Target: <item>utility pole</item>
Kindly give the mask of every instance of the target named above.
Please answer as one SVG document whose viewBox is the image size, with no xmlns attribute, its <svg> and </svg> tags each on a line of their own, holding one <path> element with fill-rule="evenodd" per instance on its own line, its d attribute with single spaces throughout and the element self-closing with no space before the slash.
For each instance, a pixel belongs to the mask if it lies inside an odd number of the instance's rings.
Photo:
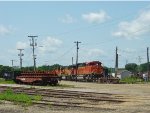
<svg viewBox="0 0 150 113">
<path fill-rule="evenodd" d="M 138 58 L 139 66 L 141 64 L 141 60 L 142 60 L 141 56 L 138 56 Z"/>
<path fill-rule="evenodd" d="M 20 70 L 22 67 L 22 59 L 23 61 L 22 56 L 24 56 L 23 52 L 22 54 L 22 50 L 25 50 L 23 49 L 17 49 L 21 52 L 17 55 L 20 57 Z"/>
<path fill-rule="evenodd" d="M 150 78 L 150 72 L 149 59 L 149 47 L 147 47 L 147 67 L 148 79 Z"/>
<path fill-rule="evenodd" d="M 11 60 L 12 69 L 14 66 L 14 62 L 17 60 Z"/>
<path fill-rule="evenodd" d="M 34 69 L 35 72 L 36 69 L 36 61 L 35 48 L 37 45 L 35 38 L 39 36 L 27 36 L 31 38 L 30 41 L 30 46 L 32 46 L 33 56 Z"/>
<path fill-rule="evenodd" d="M 13 70 L 12 75 L 12 79 L 14 79 L 14 61 L 16 60 L 11 60 L 12 66 L 12 72 Z"/>
<path fill-rule="evenodd" d="M 75 41 L 74 43 L 76 43 L 77 48 L 76 61 L 76 82 L 77 80 L 77 75 L 78 63 L 78 54 L 79 46 L 78 48 L 79 44 L 80 43 L 82 42 Z"/>
<path fill-rule="evenodd" d="M 118 67 L 118 48 L 116 46 L 116 53 L 115 66 L 115 77 L 117 77 Z"/>
<path fill-rule="evenodd" d="M 73 64 L 73 56 L 72 58 L 72 66 Z"/>
<path fill-rule="evenodd" d="M 138 67 L 139 74 L 141 74 L 140 70 L 141 60 L 142 60 L 141 56 L 138 56 L 139 68 Z"/>
</svg>

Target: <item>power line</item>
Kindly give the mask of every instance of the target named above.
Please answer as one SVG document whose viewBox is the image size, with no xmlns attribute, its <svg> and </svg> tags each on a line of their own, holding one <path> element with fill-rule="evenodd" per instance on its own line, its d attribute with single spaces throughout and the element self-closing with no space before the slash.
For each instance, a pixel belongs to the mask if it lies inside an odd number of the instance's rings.
<svg viewBox="0 0 150 113">
<path fill-rule="evenodd" d="M 94 45 L 102 45 L 106 43 L 112 42 L 118 40 L 120 38 L 115 38 L 117 39 L 112 39 L 105 41 L 97 43 L 83 43 L 80 45 L 89 45 L 87 46 Z"/>
<path fill-rule="evenodd" d="M 102 45 L 107 43 L 116 41 L 117 40 L 122 38 L 115 38 L 105 41 L 97 43 L 84 43 L 80 45 L 89 45 L 87 46 L 92 45 Z M 148 29 L 144 29 L 142 28 L 140 29 L 139 29 L 131 33 L 128 33 L 128 34 L 133 36 L 135 34 L 140 31 L 143 31 Z M 146 25 L 142 27 L 150 27 L 150 24 Z"/>
<path fill-rule="evenodd" d="M 47 35 L 58 36 L 68 34 L 74 32 L 79 32 L 86 29 L 98 27 L 102 27 L 99 29 L 103 28 L 103 25 L 105 28 L 105 25 L 109 24 L 107 25 L 116 24 L 116 22 L 120 21 L 121 19 L 125 19 L 130 17 L 134 15 L 132 14 L 135 14 L 135 12 L 130 12 L 130 13 L 124 16 L 118 17 L 111 19 L 111 21 L 106 23 L 102 23 L 96 24 L 98 23 L 90 25 L 76 28 L 72 30 L 59 33 L 53 34 L 44 34 L 39 36 L 42 36 Z M 146 9 L 149 9 L 150 7 L 150 3 L 146 8 L 145 6 L 141 8 L 141 12 L 142 11 Z"/>
<path fill-rule="evenodd" d="M 57 60 L 63 57 L 69 53 L 71 50 L 72 52 L 72 49 L 76 46 L 73 46 L 70 48 L 61 55 L 56 59 L 54 60 Z"/>
<path fill-rule="evenodd" d="M 105 27 L 105 25 L 109 24 L 107 25 L 116 24 L 116 22 L 117 22 L 122 19 L 126 18 L 130 18 L 128 17 L 133 16 L 133 13 L 130 13 L 130 14 L 120 17 L 115 18 L 112 20 L 110 22 L 97 24 L 98 23 L 90 25 L 82 27 L 77 28 L 69 31 L 67 31 L 60 33 L 54 34 L 54 36 L 56 36 L 68 34 L 74 32 L 79 32 L 86 29 L 98 27 L 102 27 L 99 29 L 103 29 L 101 28 Z M 148 7 L 144 7 L 140 10 L 143 10 L 149 8 L 150 8 L 150 5 L 146 6 Z M 135 15 L 135 12 L 134 13 Z"/>
<path fill-rule="evenodd" d="M 34 64 L 34 66 L 36 62 L 35 61 L 36 57 L 33 53 Z M 114 39 L 110 40 L 113 41 L 114 41 Z M 101 44 L 104 43 L 103 41 Z M 93 26 L 95 26 L 94 24 Z M 97 24 L 96 26 L 98 26 Z M 108 41 L 107 40 L 107 42 L 108 42 Z"/>
<path fill-rule="evenodd" d="M 27 59 L 24 59 L 24 62 L 26 62 L 26 65 L 29 66 L 30 66 L 29 63 L 31 63 L 30 58 L 32 58 L 32 51 L 30 51 L 28 50 L 27 52 L 27 48 L 25 52 L 26 52 L 26 57 L 25 58 Z"/>
</svg>

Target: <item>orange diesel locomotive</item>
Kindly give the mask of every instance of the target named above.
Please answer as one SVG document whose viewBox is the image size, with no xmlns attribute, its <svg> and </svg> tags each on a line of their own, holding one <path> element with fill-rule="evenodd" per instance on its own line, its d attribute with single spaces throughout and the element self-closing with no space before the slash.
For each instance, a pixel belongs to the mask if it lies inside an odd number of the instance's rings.
<svg viewBox="0 0 150 113">
<path fill-rule="evenodd" d="M 101 65 L 102 63 L 98 61 L 91 61 L 93 62 L 78 63 L 77 67 L 76 65 L 72 65 L 64 67 L 59 70 L 56 70 L 56 72 L 57 74 L 62 76 L 65 77 L 66 80 L 74 80 L 81 79 L 81 78 L 85 80 L 90 80 L 97 79 L 104 76 L 103 75 L 104 70 L 102 66 Z"/>
</svg>

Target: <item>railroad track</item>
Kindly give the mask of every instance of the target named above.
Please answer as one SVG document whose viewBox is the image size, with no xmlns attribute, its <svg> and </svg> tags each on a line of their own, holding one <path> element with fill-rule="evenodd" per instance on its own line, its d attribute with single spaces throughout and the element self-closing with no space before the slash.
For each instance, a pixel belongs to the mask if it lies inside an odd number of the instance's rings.
<svg viewBox="0 0 150 113">
<path fill-rule="evenodd" d="M 117 104 L 125 102 L 125 101 L 122 100 L 121 97 L 118 97 L 108 93 L 104 93 L 90 92 L 74 91 L 66 90 L 44 89 L 32 88 L 18 87 L 0 86 L 0 92 L 2 92 L 6 90 L 11 88 L 15 93 L 24 93 L 30 95 L 41 95 L 43 97 L 41 101 L 37 101 L 33 102 L 34 104 L 49 105 L 56 106 L 71 107 L 75 107 L 86 108 L 99 109 L 101 104 L 102 103 Z"/>
</svg>

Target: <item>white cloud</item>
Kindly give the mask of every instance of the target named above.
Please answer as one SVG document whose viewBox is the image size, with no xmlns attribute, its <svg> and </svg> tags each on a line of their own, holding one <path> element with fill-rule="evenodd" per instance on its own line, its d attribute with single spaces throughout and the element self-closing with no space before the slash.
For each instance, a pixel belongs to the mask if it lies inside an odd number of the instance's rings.
<svg viewBox="0 0 150 113">
<path fill-rule="evenodd" d="M 65 17 L 60 19 L 61 22 L 66 23 L 68 24 L 76 22 L 75 21 L 75 20 L 70 14 L 66 14 Z"/>
<path fill-rule="evenodd" d="M 27 48 L 29 44 L 25 42 L 19 42 L 21 41 L 17 42 L 16 47 L 16 49 L 23 49 Z"/>
<path fill-rule="evenodd" d="M 150 32 L 150 23 L 149 25 L 150 21 L 150 10 L 146 10 L 148 11 L 143 11 L 139 14 L 137 18 L 129 22 L 125 21 L 120 23 L 119 22 L 118 29 L 115 33 L 114 31 L 113 34 L 114 36 L 119 37 L 130 39 L 136 39 L 141 37 L 139 36 L 141 36 L 149 32 Z"/>
<path fill-rule="evenodd" d="M 124 50 L 123 51 L 123 52 L 128 53 L 135 53 L 137 51 L 135 49 L 127 48 Z"/>
<path fill-rule="evenodd" d="M 101 10 L 102 11 L 96 12 L 91 12 L 87 14 L 83 14 L 82 17 L 82 18 L 90 23 L 102 23 L 111 18 L 107 15 L 107 13 L 106 12 Z"/>
<path fill-rule="evenodd" d="M 46 52 L 54 52 L 61 46 L 62 42 L 61 40 L 51 37 L 48 37 L 41 42 L 42 47 L 38 48 L 39 52 L 44 54 Z"/>
<path fill-rule="evenodd" d="M 17 54 L 17 49 L 16 48 L 14 49 L 13 47 L 11 50 L 10 48 L 7 52 L 10 54 Z"/>
<path fill-rule="evenodd" d="M 95 56 L 99 56 L 104 54 L 104 51 L 99 49 L 92 49 L 88 50 L 87 56 L 88 55 L 90 57 L 94 55 Z"/>
<path fill-rule="evenodd" d="M 0 25 L 0 35 L 5 35 L 10 34 L 13 30 L 14 29 L 10 26 L 6 27 L 7 26 Z"/>
<path fill-rule="evenodd" d="M 84 48 L 84 49 L 79 51 L 79 62 L 83 62 L 92 61 L 101 60 L 99 59 L 103 57 L 107 55 L 106 54 L 103 50 L 96 48 L 89 48 L 91 49 Z M 80 52 L 81 51 L 83 52 Z"/>
</svg>

